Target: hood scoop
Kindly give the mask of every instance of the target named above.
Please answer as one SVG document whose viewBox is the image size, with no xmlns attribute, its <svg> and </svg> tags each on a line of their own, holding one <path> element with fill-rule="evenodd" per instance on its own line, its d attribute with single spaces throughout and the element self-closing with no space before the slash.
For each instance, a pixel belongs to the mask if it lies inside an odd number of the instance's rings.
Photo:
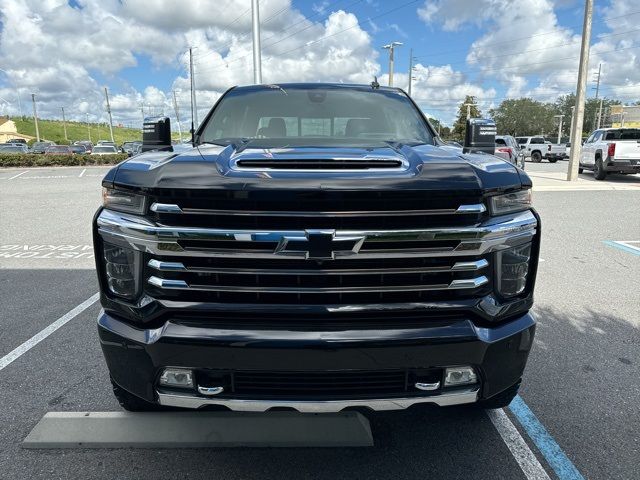
<svg viewBox="0 0 640 480">
<path fill-rule="evenodd" d="M 244 159 L 236 161 L 236 168 L 250 170 L 318 170 L 330 171 L 341 170 L 378 170 L 399 169 L 403 167 L 403 163 L 400 159 L 379 158 L 364 158 L 360 159 L 348 158 L 322 158 L 312 159 L 308 158 L 300 159 L 268 159 Z"/>
</svg>

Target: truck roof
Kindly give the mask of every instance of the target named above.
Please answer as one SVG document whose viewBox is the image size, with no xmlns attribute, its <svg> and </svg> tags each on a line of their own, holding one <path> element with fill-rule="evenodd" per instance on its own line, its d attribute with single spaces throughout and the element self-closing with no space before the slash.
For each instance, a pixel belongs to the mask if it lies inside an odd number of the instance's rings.
<svg viewBox="0 0 640 480">
<path fill-rule="evenodd" d="M 316 88 L 320 89 L 325 88 L 364 90 L 377 91 L 375 90 L 392 91 L 397 91 L 401 93 L 402 89 L 395 87 L 381 86 L 374 88 L 369 84 L 355 84 L 333 83 L 310 82 L 308 83 L 280 83 L 255 85 L 237 86 L 232 87 L 232 89 L 237 90 L 256 91 L 275 88 L 290 89 L 312 89 Z"/>
</svg>

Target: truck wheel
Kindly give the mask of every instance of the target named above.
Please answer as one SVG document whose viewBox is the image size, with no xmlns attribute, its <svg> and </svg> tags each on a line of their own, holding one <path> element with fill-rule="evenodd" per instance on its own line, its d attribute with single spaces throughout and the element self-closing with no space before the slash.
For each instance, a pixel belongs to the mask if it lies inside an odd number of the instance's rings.
<svg viewBox="0 0 640 480">
<path fill-rule="evenodd" d="M 595 179 L 598 180 L 603 180 L 607 177 L 607 172 L 605 171 L 603 163 L 601 157 L 597 157 L 595 162 L 594 175 Z"/>
<path fill-rule="evenodd" d="M 148 402 L 130 393 L 118 385 L 111 379 L 114 394 L 120 405 L 125 410 L 133 412 L 156 411 L 161 411 L 167 409 L 157 404 Z"/>
<path fill-rule="evenodd" d="M 584 169 L 581 167 L 578 168 L 578 173 L 581 174 L 583 173 Z"/>
<path fill-rule="evenodd" d="M 542 156 L 540 152 L 535 151 L 535 152 L 532 153 L 531 156 L 532 161 L 536 163 L 540 163 L 542 160 Z"/>
<path fill-rule="evenodd" d="M 548 161 L 551 163 L 556 163 L 558 159 L 556 158 L 550 158 Z"/>
<path fill-rule="evenodd" d="M 484 409 L 495 409 L 507 407 L 511 402 L 517 394 L 520 386 L 521 381 L 518 382 L 505 390 L 492 397 L 487 399 L 481 400 L 477 402 L 477 406 Z"/>
</svg>

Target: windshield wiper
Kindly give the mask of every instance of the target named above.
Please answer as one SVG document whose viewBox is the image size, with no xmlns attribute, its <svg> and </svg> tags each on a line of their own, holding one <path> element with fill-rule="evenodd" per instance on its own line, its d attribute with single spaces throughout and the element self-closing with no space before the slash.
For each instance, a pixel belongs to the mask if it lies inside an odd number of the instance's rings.
<svg viewBox="0 0 640 480">
<path fill-rule="evenodd" d="M 240 146 L 244 145 L 254 139 L 251 138 L 242 137 L 227 137 L 223 138 L 216 139 L 209 141 L 200 141 L 197 145 L 207 144 L 211 144 L 223 146 L 227 146 L 232 144 L 236 144 Z"/>
</svg>

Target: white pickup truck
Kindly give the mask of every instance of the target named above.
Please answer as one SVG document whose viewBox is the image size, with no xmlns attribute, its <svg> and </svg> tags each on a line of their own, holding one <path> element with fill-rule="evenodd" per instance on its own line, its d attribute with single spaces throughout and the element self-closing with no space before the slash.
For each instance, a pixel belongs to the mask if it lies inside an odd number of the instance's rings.
<svg viewBox="0 0 640 480">
<path fill-rule="evenodd" d="M 629 174 L 640 173 L 640 128 L 603 128 L 593 132 L 585 142 L 582 147 L 579 164 L 579 173 L 582 173 L 584 169 L 593 170 L 595 178 L 599 180 L 604 180 L 608 173 L 618 173 Z"/>
<path fill-rule="evenodd" d="M 525 158 L 531 158 L 531 161 L 538 163 L 542 161 L 543 158 L 548 160 L 550 163 L 554 163 L 560 159 L 565 158 L 566 154 L 566 148 L 564 144 L 552 144 L 548 142 L 541 136 L 529 136 L 525 137 L 516 137 L 521 150 L 524 154 Z"/>
</svg>

